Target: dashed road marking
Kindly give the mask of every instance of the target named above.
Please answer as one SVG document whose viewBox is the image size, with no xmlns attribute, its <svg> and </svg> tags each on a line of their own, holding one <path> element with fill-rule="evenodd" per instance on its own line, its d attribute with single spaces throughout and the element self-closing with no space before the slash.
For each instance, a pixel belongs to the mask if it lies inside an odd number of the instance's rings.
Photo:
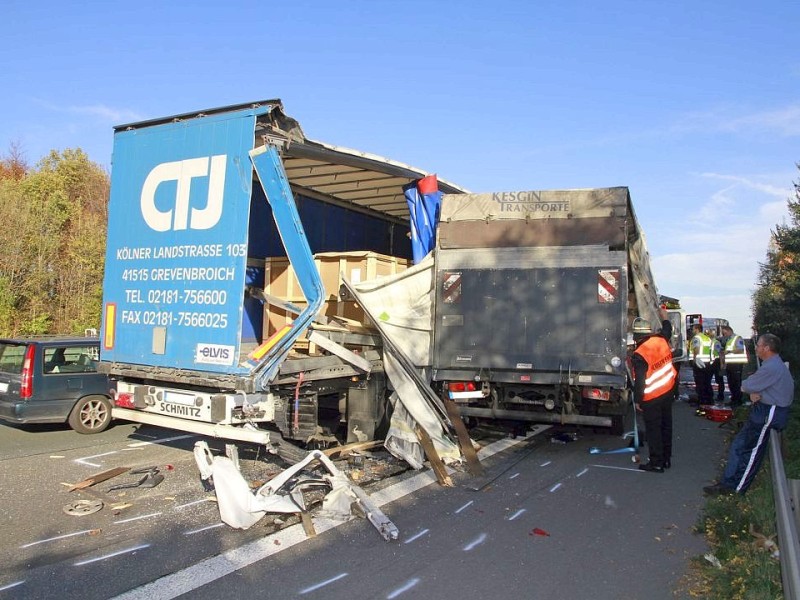
<svg viewBox="0 0 800 600">
<path fill-rule="evenodd" d="M 346 572 L 311 586 L 302 590 L 298 592 L 301 595 L 317 590 L 328 585 L 344 578 L 348 576 Z"/>
</svg>

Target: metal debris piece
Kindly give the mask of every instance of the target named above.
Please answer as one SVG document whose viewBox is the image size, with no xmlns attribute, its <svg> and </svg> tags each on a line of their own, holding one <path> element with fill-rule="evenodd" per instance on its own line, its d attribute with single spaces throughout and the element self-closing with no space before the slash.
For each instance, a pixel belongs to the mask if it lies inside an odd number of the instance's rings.
<svg viewBox="0 0 800 600">
<path fill-rule="evenodd" d="M 83 516 L 95 513 L 102 509 L 105 504 L 99 500 L 77 500 L 63 507 L 63 513 L 74 516 Z"/>
<path fill-rule="evenodd" d="M 369 520 L 385 540 L 397 540 L 399 533 L 397 528 L 363 490 L 354 483 L 320 450 L 310 451 L 305 458 L 277 475 L 254 493 L 231 459 L 219 456 L 211 458 L 207 443 L 201 440 L 195 444 L 194 455 L 202 476 L 213 478 L 222 521 L 235 528 L 246 529 L 253 525 L 267 513 L 303 513 L 305 509 L 301 488 L 312 486 L 317 487 L 321 484 L 332 489 L 325 496 L 320 514 L 332 518 L 350 518 L 353 514 L 352 505 L 357 504 L 361 513 Z M 299 473 L 316 460 L 329 472 L 319 479 L 301 478 Z"/>
<path fill-rule="evenodd" d="M 115 485 L 108 489 L 108 492 L 124 489 L 135 488 L 152 488 L 157 486 L 164 480 L 164 476 L 159 473 L 157 468 L 153 467 L 148 469 L 139 469 L 131 473 L 145 473 L 138 481 L 129 483 Z"/>
</svg>

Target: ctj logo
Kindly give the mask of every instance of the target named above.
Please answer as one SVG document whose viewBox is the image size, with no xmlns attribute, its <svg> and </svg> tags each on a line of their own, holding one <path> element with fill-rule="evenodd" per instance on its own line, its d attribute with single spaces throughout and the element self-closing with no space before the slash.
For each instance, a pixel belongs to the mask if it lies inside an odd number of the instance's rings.
<svg viewBox="0 0 800 600">
<path fill-rule="evenodd" d="M 224 185 L 227 159 L 227 155 L 205 157 L 162 163 L 152 169 L 145 180 L 142 189 L 140 202 L 142 214 L 147 225 L 155 231 L 182 230 L 188 229 L 202 230 L 209 229 L 216 225 L 222 213 Z M 174 209 L 160 210 L 156 207 L 155 200 L 156 191 L 159 185 L 169 181 L 176 181 L 177 185 Z M 192 179 L 208 176 L 208 194 L 206 206 L 202 208 L 190 208 L 190 192 Z"/>
</svg>

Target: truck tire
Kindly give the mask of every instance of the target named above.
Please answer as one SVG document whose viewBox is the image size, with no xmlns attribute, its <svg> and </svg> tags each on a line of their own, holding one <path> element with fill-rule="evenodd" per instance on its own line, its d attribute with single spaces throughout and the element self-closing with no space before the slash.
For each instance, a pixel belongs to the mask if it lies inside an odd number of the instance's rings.
<svg viewBox="0 0 800 600">
<path fill-rule="evenodd" d="M 81 434 L 90 434 L 99 433 L 107 429 L 111 421 L 111 405 L 109 401 L 106 397 L 99 395 L 93 395 L 84 397 L 78 400 L 69 415 L 68 422 L 72 429 Z"/>
</svg>

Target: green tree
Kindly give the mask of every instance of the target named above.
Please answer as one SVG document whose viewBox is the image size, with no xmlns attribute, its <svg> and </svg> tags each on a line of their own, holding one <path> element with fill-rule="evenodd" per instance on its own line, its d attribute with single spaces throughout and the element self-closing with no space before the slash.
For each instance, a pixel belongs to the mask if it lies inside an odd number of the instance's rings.
<svg viewBox="0 0 800 600">
<path fill-rule="evenodd" d="M 788 200 L 790 223 L 775 226 L 765 262 L 761 264 L 757 286 L 753 299 L 754 326 L 759 333 L 772 333 L 780 337 L 783 343 L 782 357 L 789 362 L 794 372 L 800 372 L 800 338 L 797 334 L 800 329 L 800 181 L 794 183 L 794 197 Z M 800 169 L 800 163 L 796 166 Z"/>
<path fill-rule="evenodd" d="M 86 327 L 99 327 L 109 178 L 103 169 L 90 161 L 84 151 L 68 149 L 62 152 L 53 151 L 32 169 L 26 169 L 22 177 L 4 176 L 0 168 L 0 217 L 4 225 L 0 234 L 0 330 L 7 335 L 47 333 L 82 333 Z"/>
</svg>

